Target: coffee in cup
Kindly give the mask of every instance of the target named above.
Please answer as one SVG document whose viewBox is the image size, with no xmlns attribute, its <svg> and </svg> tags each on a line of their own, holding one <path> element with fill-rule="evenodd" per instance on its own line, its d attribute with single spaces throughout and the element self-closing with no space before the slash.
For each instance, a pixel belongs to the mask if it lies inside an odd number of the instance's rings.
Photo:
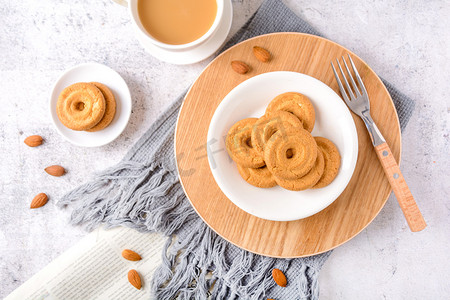
<svg viewBox="0 0 450 300">
<path fill-rule="evenodd" d="M 136 29 L 139 40 L 143 43 L 149 43 L 169 51 L 186 51 L 198 46 L 211 38 L 216 32 L 223 18 L 224 2 L 229 0 L 112 0 L 124 6 L 128 6 L 134 28 Z"/>
<path fill-rule="evenodd" d="M 138 0 L 137 9 L 140 21 L 147 33 L 157 40 L 165 44 L 176 45 L 188 44 L 204 36 L 212 26 L 216 18 L 217 12 L 217 0 Z"/>
</svg>

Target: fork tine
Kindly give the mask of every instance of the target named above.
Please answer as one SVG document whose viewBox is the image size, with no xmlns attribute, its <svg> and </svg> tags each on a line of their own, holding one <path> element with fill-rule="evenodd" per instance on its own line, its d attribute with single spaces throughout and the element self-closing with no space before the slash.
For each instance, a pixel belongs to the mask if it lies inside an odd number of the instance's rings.
<svg viewBox="0 0 450 300">
<path fill-rule="evenodd" d="M 359 86 L 361 90 L 363 95 L 367 95 L 367 92 L 362 80 L 353 62 L 353 61 L 348 53 L 347 53 L 349 60 L 351 64 L 353 70 L 356 76 L 358 83 Z"/>
<path fill-rule="evenodd" d="M 344 72 L 338 59 L 336 59 L 338 66 L 340 70 L 342 76 L 346 85 L 347 90 L 350 97 L 352 101 L 356 101 L 356 96 L 354 95 L 352 90 L 348 82 Z"/>
<path fill-rule="evenodd" d="M 331 62 L 331 65 L 337 82 L 341 93 L 343 97 L 343 98 L 347 104 L 348 105 L 350 105 L 350 99 L 349 99 L 347 94 L 338 75 L 335 68 L 333 64 L 333 62 Z"/>
<path fill-rule="evenodd" d="M 356 83 L 353 78 L 352 73 L 351 73 L 349 68 L 343 55 L 342 58 L 342 59 L 344 63 L 345 67 L 350 78 L 351 83 L 354 91 L 355 91 L 356 96 L 361 95 L 362 95 L 356 84 Z"/>
</svg>

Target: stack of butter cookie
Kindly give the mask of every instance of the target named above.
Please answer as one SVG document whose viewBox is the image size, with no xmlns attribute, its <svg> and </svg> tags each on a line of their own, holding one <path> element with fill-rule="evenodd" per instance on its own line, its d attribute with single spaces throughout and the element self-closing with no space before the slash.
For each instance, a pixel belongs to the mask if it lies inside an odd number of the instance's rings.
<svg viewBox="0 0 450 300">
<path fill-rule="evenodd" d="M 334 143 L 323 137 L 314 137 L 310 134 L 314 127 L 315 119 L 315 111 L 311 102 L 306 96 L 299 93 L 289 92 L 275 97 L 269 104 L 264 115 L 260 118 L 249 118 L 241 120 L 234 124 L 229 131 L 226 138 L 226 147 L 230 156 L 237 164 L 238 171 L 244 180 L 257 187 L 266 188 L 278 185 L 289 190 L 298 191 L 310 188 L 314 189 L 324 187 L 331 183 L 337 175 L 340 165 L 341 158 L 338 150 Z"/>
<path fill-rule="evenodd" d="M 65 88 L 61 93 L 58 98 L 56 110 L 59 119 L 64 126 L 73 130 L 93 132 L 101 130 L 107 127 L 113 119 L 116 111 L 116 101 L 114 96 L 110 89 L 105 85 L 97 82 L 86 83 L 80 82 L 71 85 Z"/>
</svg>

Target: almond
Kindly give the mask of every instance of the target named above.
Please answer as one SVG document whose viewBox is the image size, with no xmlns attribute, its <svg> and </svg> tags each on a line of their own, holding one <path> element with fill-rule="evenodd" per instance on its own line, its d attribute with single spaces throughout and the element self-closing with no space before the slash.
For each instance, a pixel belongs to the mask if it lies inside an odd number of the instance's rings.
<svg viewBox="0 0 450 300">
<path fill-rule="evenodd" d="M 278 285 L 282 287 L 286 287 L 287 283 L 287 280 L 284 274 L 281 270 L 277 269 L 273 269 L 272 274 L 272 276 L 274 280 Z"/>
<path fill-rule="evenodd" d="M 231 64 L 232 69 L 236 72 L 240 74 L 246 74 L 250 69 L 250 67 L 245 63 L 241 61 L 232 61 Z"/>
<path fill-rule="evenodd" d="M 129 249 L 126 249 L 122 251 L 122 256 L 126 259 L 132 261 L 137 261 L 141 260 L 141 256 L 135 252 Z"/>
<path fill-rule="evenodd" d="M 137 271 L 133 269 L 128 272 L 128 279 L 131 284 L 136 288 L 139 290 L 140 290 L 142 285 L 141 283 L 141 279 Z"/>
<path fill-rule="evenodd" d="M 64 175 L 65 173 L 65 169 L 62 167 L 58 165 L 53 165 L 46 168 L 45 169 L 46 172 L 50 175 L 58 177 Z"/>
<path fill-rule="evenodd" d="M 271 55 L 267 50 L 263 48 L 258 46 L 254 46 L 253 48 L 253 52 L 255 56 L 259 61 L 263 62 L 267 62 L 271 59 Z"/>
<path fill-rule="evenodd" d="M 38 135 L 34 135 L 27 137 L 24 141 L 24 143 L 30 147 L 36 147 L 42 144 L 43 140 L 44 139 L 40 136 Z"/>
<path fill-rule="evenodd" d="M 44 193 L 40 193 L 34 197 L 30 205 L 30 208 L 33 209 L 38 208 L 43 206 L 47 203 L 48 199 L 48 196 Z"/>
</svg>

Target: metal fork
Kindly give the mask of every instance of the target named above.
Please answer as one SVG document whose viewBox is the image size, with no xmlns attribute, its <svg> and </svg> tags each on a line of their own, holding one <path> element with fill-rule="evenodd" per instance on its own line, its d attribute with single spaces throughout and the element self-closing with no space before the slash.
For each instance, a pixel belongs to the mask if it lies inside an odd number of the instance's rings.
<svg viewBox="0 0 450 300">
<path fill-rule="evenodd" d="M 332 61 L 331 65 L 342 96 L 349 108 L 363 120 L 371 138 L 374 147 L 383 168 L 411 230 L 414 232 L 423 230 L 426 226 L 425 221 L 409 189 L 397 163 L 390 149 L 381 133 L 370 115 L 370 104 L 368 94 L 361 78 L 349 54 L 347 54 L 351 66 L 357 80 L 358 84 L 355 81 L 348 66 L 344 56 L 342 56 L 342 60 L 348 75 L 346 75 L 338 59 L 336 61 L 341 75 L 344 80 L 345 88 L 341 81 Z"/>
</svg>

